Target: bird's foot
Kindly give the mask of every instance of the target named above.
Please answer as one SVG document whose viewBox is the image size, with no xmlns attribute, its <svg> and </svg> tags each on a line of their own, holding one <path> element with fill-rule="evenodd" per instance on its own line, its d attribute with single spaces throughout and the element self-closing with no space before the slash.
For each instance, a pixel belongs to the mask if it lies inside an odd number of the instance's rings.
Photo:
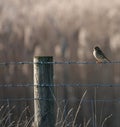
<svg viewBox="0 0 120 127">
<path fill-rule="evenodd" d="M 96 61 L 96 63 L 101 64 L 103 62 L 99 61 Z"/>
</svg>

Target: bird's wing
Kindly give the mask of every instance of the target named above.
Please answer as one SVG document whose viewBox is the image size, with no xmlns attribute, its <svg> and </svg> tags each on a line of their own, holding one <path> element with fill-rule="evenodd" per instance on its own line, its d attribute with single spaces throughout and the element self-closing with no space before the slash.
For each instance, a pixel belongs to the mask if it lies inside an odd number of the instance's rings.
<svg viewBox="0 0 120 127">
<path fill-rule="evenodd" d="M 103 59 L 105 59 L 109 62 L 111 62 L 104 54 L 100 49 L 99 52 L 99 53 Z"/>
<path fill-rule="evenodd" d="M 111 62 L 106 56 L 105 59 L 109 62 Z"/>
</svg>

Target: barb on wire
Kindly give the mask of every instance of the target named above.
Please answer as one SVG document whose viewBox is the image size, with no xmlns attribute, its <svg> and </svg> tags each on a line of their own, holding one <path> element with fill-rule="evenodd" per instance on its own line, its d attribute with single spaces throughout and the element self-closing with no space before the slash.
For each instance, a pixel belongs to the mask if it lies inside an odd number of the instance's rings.
<svg viewBox="0 0 120 127">
<path fill-rule="evenodd" d="M 37 63 L 30 61 L 24 61 L 22 62 L 0 62 L 1 67 L 3 64 L 3 66 L 10 65 L 19 65 L 28 64 L 28 65 L 32 64 L 30 65 L 35 64 L 69 64 L 67 65 L 72 64 L 99 64 L 94 61 L 61 61 L 47 62 L 35 62 Z M 120 61 L 114 61 L 110 62 L 104 62 L 100 64 L 120 64 Z"/>
<path fill-rule="evenodd" d="M 0 84 L 0 87 L 33 87 L 37 86 L 42 87 L 120 87 L 120 84 L 103 84 L 99 83 L 95 84 L 96 83 L 90 84 L 37 84 L 29 83 L 25 83 L 21 84 L 23 83 L 19 84 L 20 83 L 16 84 Z"/>
</svg>

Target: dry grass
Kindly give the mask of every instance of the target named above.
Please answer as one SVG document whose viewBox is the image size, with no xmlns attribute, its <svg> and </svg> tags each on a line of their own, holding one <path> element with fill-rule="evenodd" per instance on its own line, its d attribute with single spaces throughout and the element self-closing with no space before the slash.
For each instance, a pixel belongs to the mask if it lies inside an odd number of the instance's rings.
<svg viewBox="0 0 120 127">
<path fill-rule="evenodd" d="M 30 107 L 26 107 L 21 113 L 19 117 L 18 115 L 15 119 L 14 115 L 15 116 L 14 112 L 15 114 L 14 110 L 15 111 L 16 106 L 13 106 L 10 110 L 9 106 L 1 106 L 0 111 L 1 116 L 0 114 L 1 118 L 0 116 L 0 126 L 3 127 L 30 127 L 34 118 L 35 117 L 28 118 L 28 116 L 26 116 L 26 112 L 29 108 Z"/>
<path fill-rule="evenodd" d="M 82 110 L 82 106 L 83 108 L 86 104 L 85 105 L 84 101 L 87 95 L 87 89 L 82 96 L 78 105 L 76 112 L 74 106 L 66 112 L 66 106 L 67 104 L 63 106 L 64 105 L 59 105 L 59 103 L 55 101 L 57 105 L 57 109 L 56 114 L 57 112 L 56 118 L 55 127 L 90 127 L 95 125 L 100 127 L 104 127 L 108 119 L 109 120 L 112 116 L 112 114 L 108 115 L 103 119 L 99 121 L 96 122 L 93 117 L 92 114 L 89 119 L 84 116 L 81 117 L 84 117 L 83 121 L 79 119 L 79 114 L 81 114 Z M 34 127 L 33 120 L 34 122 L 34 114 L 33 116 L 29 118 L 26 114 L 27 110 L 29 110 L 29 107 L 27 107 L 23 110 L 19 116 L 20 117 L 16 117 L 16 119 L 13 119 L 14 113 L 14 109 L 15 111 L 16 106 L 14 106 L 10 109 L 9 105 L 5 106 L 1 106 L 0 111 L 0 126 L 3 127 Z M 97 112 L 91 112 L 93 113 L 95 117 L 97 114 Z M 101 118 L 104 116 L 102 116 L 103 114 L 101 113 L 99 117 Z M 94 108 L 96 106 L 95 102 L 94 104 Z M 100 109 L 103 110 L 103 107 Z M 77 120 L 78 118 L 79 122 Z M 97 106 L 96 108 L 98 108 Z M 100 111 L 102 112 L 104 111 Z M 63 110 L 62 108 L 63 107 Z"/>
</svg>

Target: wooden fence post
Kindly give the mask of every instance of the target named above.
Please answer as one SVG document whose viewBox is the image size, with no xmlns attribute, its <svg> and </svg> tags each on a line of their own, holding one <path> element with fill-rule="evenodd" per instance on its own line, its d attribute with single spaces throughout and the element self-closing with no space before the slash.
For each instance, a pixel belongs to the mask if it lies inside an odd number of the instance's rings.
<svg viewBox="0 0 120 127">
<path fill-rule="evenodd" d="M 35 127 L 54 127 L 55 122 L 54 113 L 54 96 L 53 98 L 54 92 L 54 87 L 50 85 L 53 85 L 53 64 L 45 64 L 44 62 L 53 62 L 53 57 L 45 57 L 35 56 L 34 59 L 34 99 L 35 97 L 34 104 L 34 123 Z M 38 64 L 37 62 L 42 62 Z M 50 86 L 45 86 L 45 85 L 49 85 Z M 40 98 L 39 100 L 36 98 Z"/>
</svg>

